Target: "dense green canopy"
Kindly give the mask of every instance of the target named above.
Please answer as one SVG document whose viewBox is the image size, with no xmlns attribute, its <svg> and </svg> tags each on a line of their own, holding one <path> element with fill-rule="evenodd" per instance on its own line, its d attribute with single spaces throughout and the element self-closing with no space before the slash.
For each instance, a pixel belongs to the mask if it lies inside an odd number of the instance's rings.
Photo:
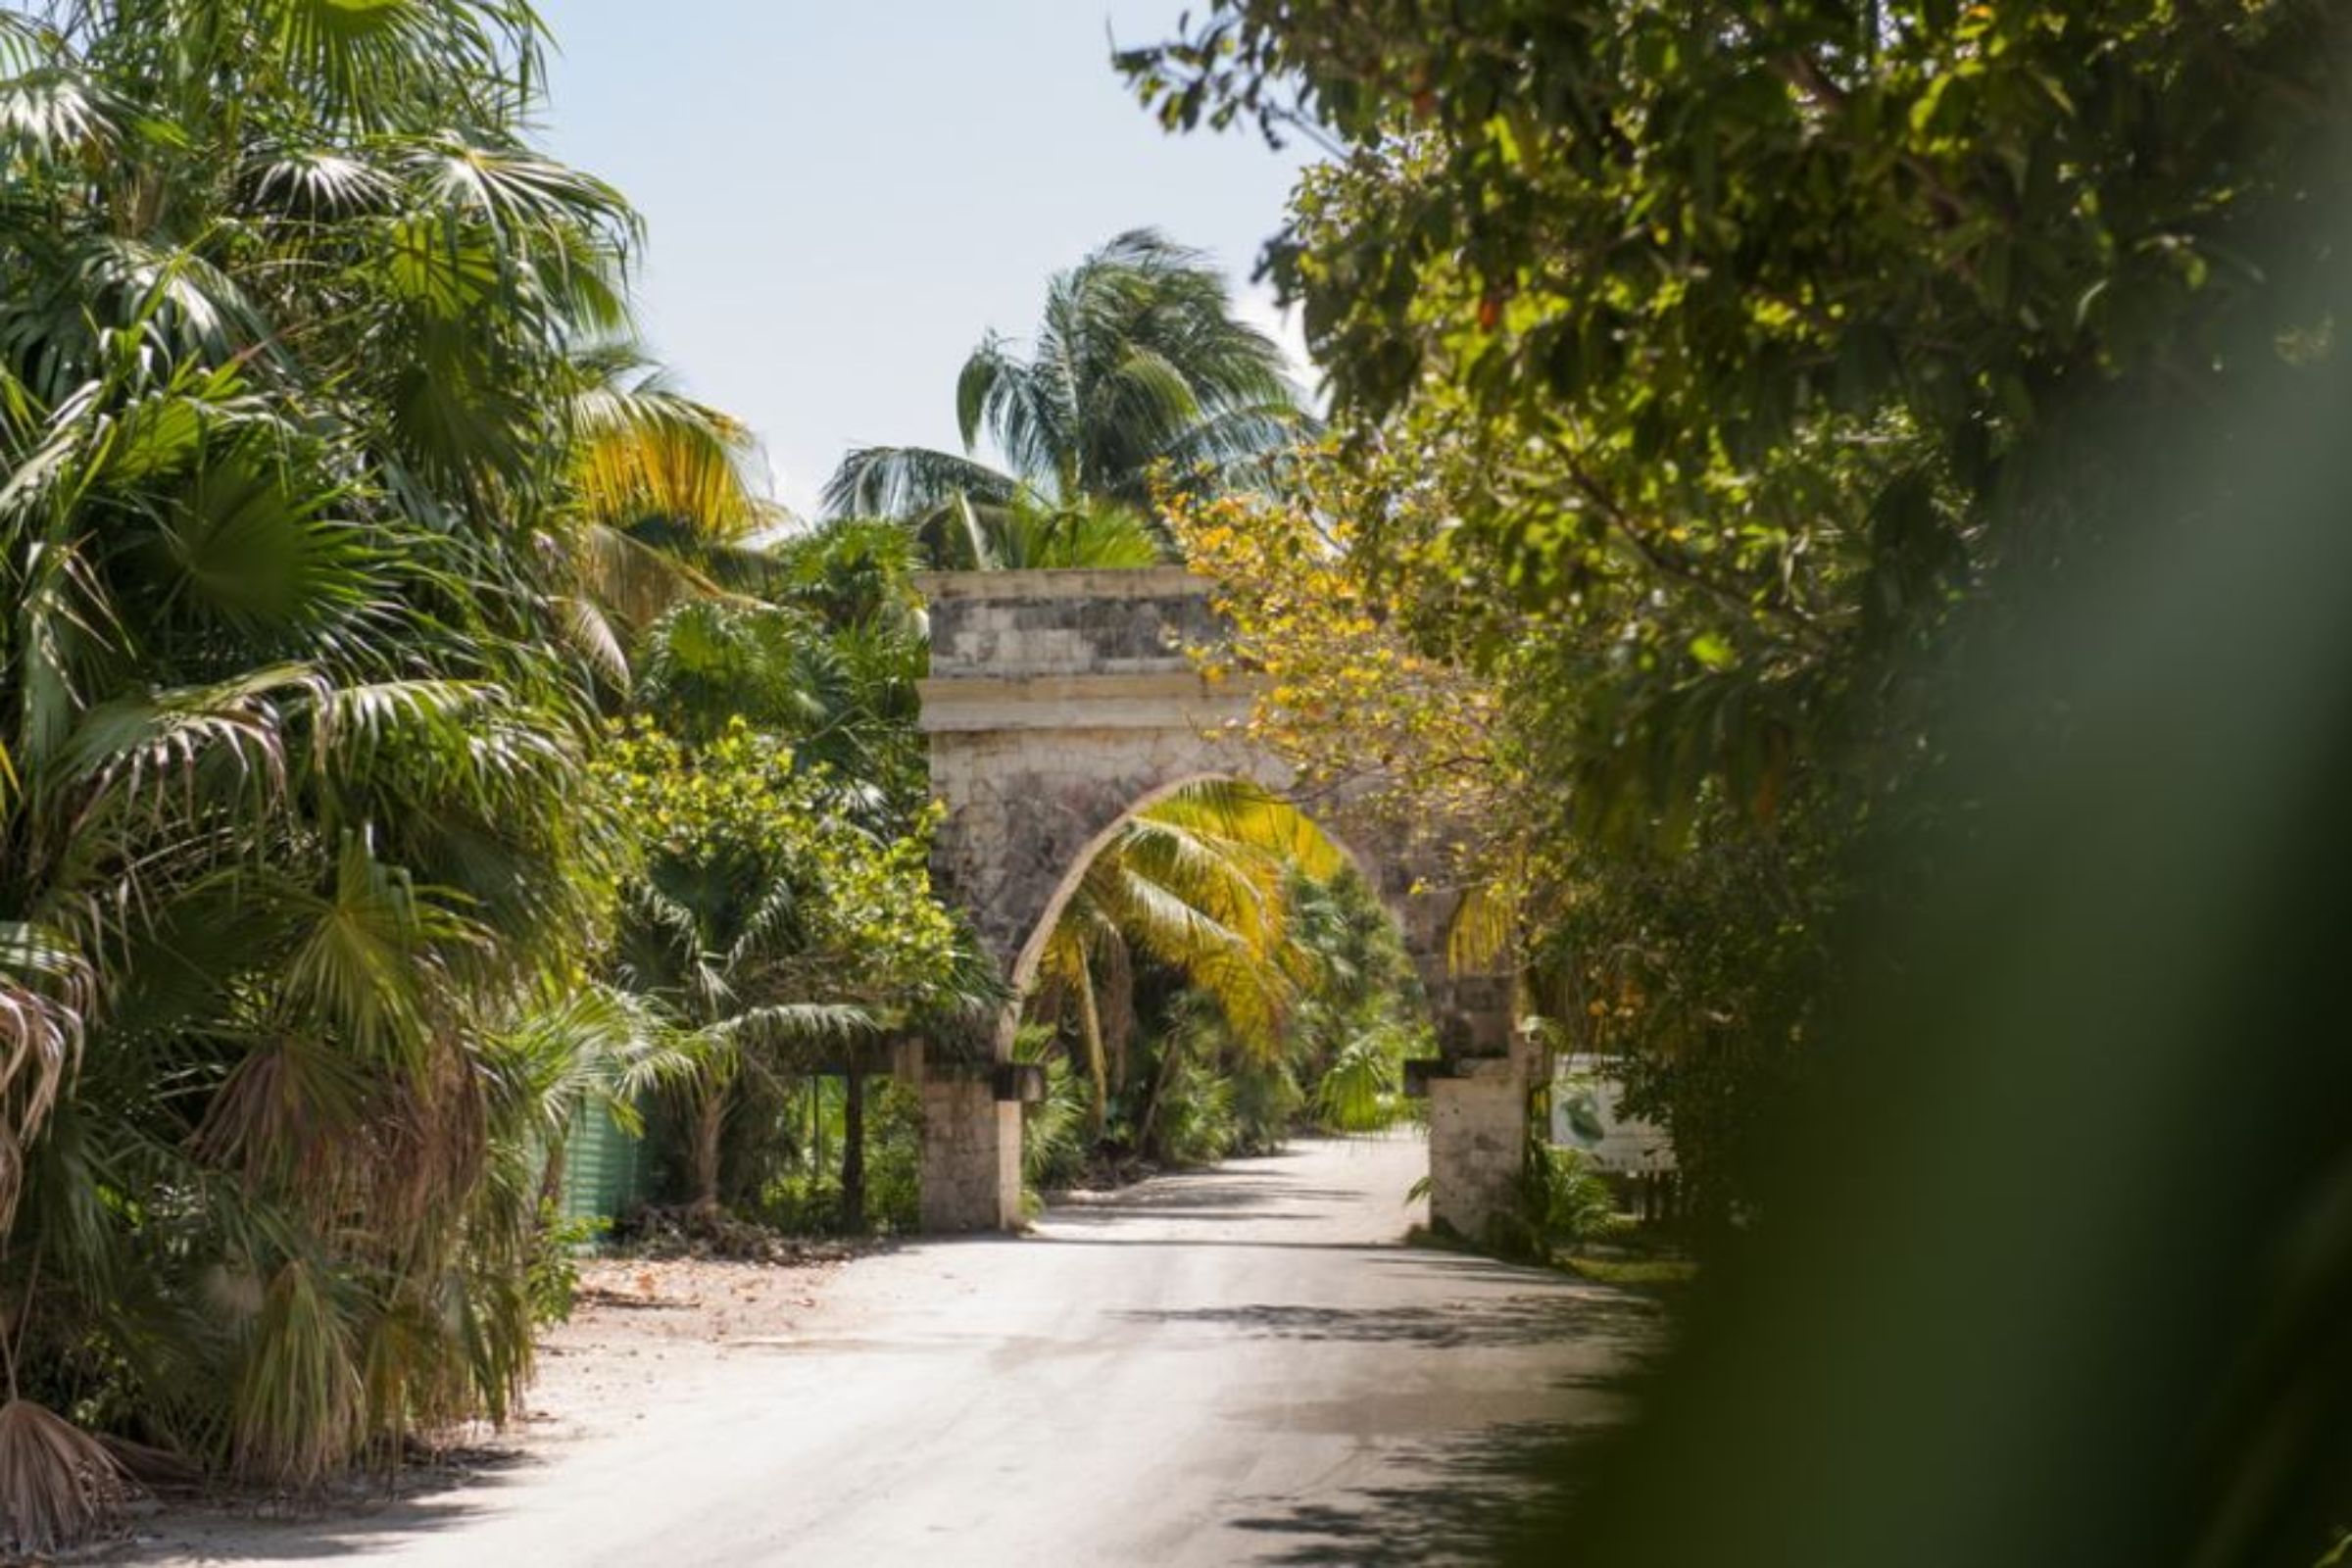
<svg viewBox="0 0 2352 1568">
<path fill-rule="evenodd" d="M 649 527 L 733 538 L 760 512 L 740 480 L 741 432 L 636 368 L 622 288 L 637 219 L 614 190 L 529 144 L 543 39 L 529 7 L 493 0 L 354 6 L 330 0 L 67 0 L 0 21 L 0 1211 L 11 1392 L 204 1464 L 305 1482 L 418 1426 L 506 1411 L 527 1372 L 545 1155 L 581 1097 L 618 1085 L 637 1047 L 632 1016 L 577 995 L 622 843 L 617 822 L 580 784 L 598 692 L 621 676 L 620 640 L 694 574 L 638 569 Z M 112 1469 L 68 1443 L 9 1473 L 8 1531 L 25 1545 L 75 1526 Z"/>
</svg>

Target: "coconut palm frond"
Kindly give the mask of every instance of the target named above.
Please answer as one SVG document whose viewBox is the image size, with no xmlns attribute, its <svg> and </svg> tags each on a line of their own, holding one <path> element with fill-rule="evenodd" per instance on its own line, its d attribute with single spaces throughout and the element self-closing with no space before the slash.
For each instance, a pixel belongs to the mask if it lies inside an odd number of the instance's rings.
<svg viewBox="0 0 2352 1568">
<path fill-rule="evenodd" d="M 1167 544 L 1139 512 L 1108 503 L 1086 501 L 1063 507 L 1021 501 L 998 513 L 987 524 L 973 524 L 988 535 L 984 564 L 1005 569 L 1085 568 L 1113 569 L 1155 565 L 1169 559 Z"/>
<path fill-rule="evenodd" d="M 773 523 L 774 509 L 760 498 L 747 473 L 756 449 L 748 431 L 728 416 L 673 392 L 649 377 L 630 382 L 608 375 L 593 382 L 575 398 L 570 416 L 575 428 L 570 484 L 578 507 L 588 515 L 624 528 L 649 514 L 682 523 L 696 541 L 715 544 L 735 541 Z"/>
<path fill-rule="evenodd" d="M 1455 973 L 1492 973 L 1504 966 L 1518 940 L 1520 911 L 1513 887 L 1499 882 L 1484 882 L 1465 888 L 1445 931 L 1447 967 Z"/>
<path fill-rule="evenodd" d="M 985 435 L 1006 466 L 1002 474 L 967 458 L 905 448 L 872 448 L 851 454 L 826 486 L 828 513 L 932 518 L 960 495 L 975 508 L 1025 501 L 1050 510 L 1104 501 L 1145 505 L 1160 465 L 1191 470 L 1201 464 L 1239 483 L 1256 482 L 1249 463 L 1296 445 L 1303 428 L 1302 401 L 1288 379 L 1281 348 L 1261 332 L 1235 318 L 1229 288 L 1204 257 L 1147 229 L 1118 236 L 1050 282 L 1038 330 L 1025 357 L 994 332 L 983 339 L 959 371 L 955 395 L 958 427 L 968 451 Z M 956 564 L 989 564 L 977 550 Z"/>
<path fill-rule="evenodd" d="M 1258 851 L 1284 861 L 1314 881 L 1328 881 L 1348 869 L 1346 852 L 1304 811 L 1262 787 L 1240 780 L 1213 778 L 1191 782 L 1140 814 L 1145 819 L 1195 830 L 1235 846 Z"/>
<path fill-rule="evenodd" d="M 747 1054 L 747 1048 L 758 1048 L 767 1058 L 798 1063 L 809 1068 L 820 1066 L 831 1052 L 873 1040 L 884 1025 L 870 1008 L 852 1004 L 793 1003 L 743 1006 L 698 1031 L 707 1044 L 742 1062 L 766 1065 L 764 1058 Z"/>
<path fill-rule="evenodd" d="M 912 447 L 869 447 L 851 452 L 824 487 L 821 498 L 826 515 L 911 518 L 932 514 L 959 497 L 976 506 L 1008 504 L 1019 492 L 1018 480 L 964 456 Z"/>
<path fill-rule="evenodd" d="M 1394 1098 L 1401 1089 L 1401 1073 L 1393 1043 L 1376 1032 L 1364 1032 L 1343 1043 L 1315 1088 L 1314 1106 L 1318 1122 L 1332 1132 L 1356 1133 L 1377 1131 L 1391 1124 Z"/>
</svg>

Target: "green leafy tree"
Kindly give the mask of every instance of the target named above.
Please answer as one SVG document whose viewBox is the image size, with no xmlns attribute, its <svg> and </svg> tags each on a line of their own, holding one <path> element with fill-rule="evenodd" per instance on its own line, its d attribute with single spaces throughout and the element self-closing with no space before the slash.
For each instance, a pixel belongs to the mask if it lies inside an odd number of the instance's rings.
<svg viewBox="0 0 2352 1568">
<path fill-rule="evenodd" d="M 1606 1562 L 1698 1561 L 1759 1550 L 1795 1560 L 2300 1562 L 2320 1553 L 2342 1483 L 2344 1382 L 2327 1331 L 2343 1298 L 2342 1136 L 2304 1108 L 2341 1096 L 2336 1059 L 2296 1037 L 2334 1004 L 2325 963 L 2302 955 L 2342 849 L 2308 749 L 2338 712 L 2337 608 L 2296 584 L 2340 557 L 2342 352 L 2348 16 L 2324 0 L 2240 5 L 1677 5 L 1213 0 L 1181 42 L 1126 61 L 1171 125 L 1254 120 L 1332 146 L 1272 255 L 1332 383 L 1352 478 L 1394 499 L 1348 517 L 1419 645 L 1499 681 L 1498 752 L 1526 780 L 1538 927 L 1558 937 L 1563 1017 L 1693 1069 L 1682 1103 L 1755 1087 L 1738 1060 L 1771 1063 L 1816 1033 L 1843 1040 L 1836 1090 L 1758 1213 L 1768 1248 L 1706 1307 L 1637 1460 L 1582 1489 L 1577 1548 Z M 2272 808 L 2280 858 L 2253 873 L 2231 835 Z M 1954 1302 L 2024 1256 L 2012 1293 L 1959 1323 Z M 2190 1224 L 2217 1243 L 2178 1291 L 2172 1239 Z M 1940 918 L 1902 950 L 1829 933 L 1903 931 L 1922 903 Z M 2050 1166 L 2094 1173 L 2096 1190 L 2051 1201 Z M 1860 1033 L 1843 991 L 1881 993 Z M 1886 1446 L 1924 1409 L 1929 1443 Z"/>
<path fill-rule="evenodd" d="M 1287 1031 L 1287 1056 L 1298 1081 L 1311 1087 L 1307 1102 L 1318 1125 L 1333 1133 L 1370 1132 L 1389 1126 L 1402 1113 L 1402 1061 L 1409 1055 L 1430 1054 L 1432 1045 L 1419 982 L 1387 911 L 1357 874 L 1346 869 L 1334 877 L 1296 876 L 1289 902 L 1292 942 L 1307 956 L 1306 974 Z"/>
<path fill-rule="evenodd" d="M 1633 1061 L 1642 1098 L 1689 1144 L 1718 1212 L 1739 1187 L 1712 1104 L 1746 1085 L 1767 1099 L 1825 996 L 1825 933 L 1861 890 L 1838 872 L 1841 848 L 1903 808 L 1904 786 L 1946 746 L 1948 656 L 1975 601 L 2030 602 L 2116 541 L 2110 497 L 2190 449 L 2109 440 L 2196 404 L 2221 428 L 2250 406 L 2237 390 L 2280 366 L 2319 366 L 2334 331 L 2322 298 L 2344 214 L 2322 197 L 2340 120 L 2341 13 L 2306 0 L 2218 14 L 2145 7 L 1782 6 L 1733 19 L 1699 8 L 1505 3 L 1472 8 L 1217 0 L 1180 41 L 1124 57 L 1131 77 L 1171 126 L 1250 121 L 1330 145 L 1268 257 L 1329 375 L 1342 441 L 1301 510 L 1345 524 L 1348 575 L 1411 651 L 1494 684 L 1500 710 L 1475 739 L 1501 803 L 1492 851 L 1524 889 L 1561 1015 Z M 1772 890 L 1770 940 L 1703 915 L 1760 888 Z M 1636 966 L 1675 981 L 1626 986 Z"/>
<path fill-rule="evenodd" d="M 530 1367 L 528 1277 L 550 1132 L 592 1077 L 637 1051 L 624 1018 L 563 1014 L 604 914 L 621 845 L 612 816 L 582 791 L 602 616 L 624 605 L 592 541 L 660 517 L 733 538 L 748 513 L 733 429 L 626 369 L 623 272 L 637 221 L 616 192 L 529 145 L 543 39 L 530 8 L 501 0 L 353 6 L 330 0 L 65 0 L 0 16 L 0 1194 L 11 1401 L 0 1506 L 19 1544 L 37 1547 L 77 1523 L 113 1462 L 46 1427 L 31 1399 L 204 1464 L 302 1484 L 424 1426 L 507 1413 Z"/>
<path fill-rule="evenodd" d="M 623 885 L 613 957 L 617 982 L 656 1010 L 676 1052 L 694 1065 L 685 1082 L 691 1198 L 706 1210 L 719 1204 L 724 1128 L 747 1076 L 802 1076 L 927 1003 L 954 975 L 956 929 L 928 893 L 927 835 L 877 837 L 841 808 L 842 787 L 830 774 L 797 766 L 790 742 L 735 718 L 712 738 L 691 746 L 640 720 L 608 749 L 599 767 L 626 814 L 646 831 L 643 864 Z"/>
</svg>

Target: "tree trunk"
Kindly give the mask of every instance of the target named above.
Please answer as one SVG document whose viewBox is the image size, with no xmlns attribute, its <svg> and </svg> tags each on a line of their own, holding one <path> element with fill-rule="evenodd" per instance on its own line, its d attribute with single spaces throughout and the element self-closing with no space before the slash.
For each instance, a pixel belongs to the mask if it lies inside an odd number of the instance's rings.
<svg viewBox="0 0 2352 1568">
<path fill-rule="evenodd" d="M 561 1211 L 567 1166 L 568 1136 L 551 1143 L 547 1151 L 540 1183 L 540 1202 L 543 1208 Z"/>
<path fill-rule="evenodd" d="M 1152 1157 L 1152 1141 L 1154 1126 L 1164 1093 L 1173 1075 L 1181 1050 L 1178 1036 L 1172 1033 L 1162 1044 L 1160 1067 L 1154 1078 L 1150 1098 L 1139 1125 L 1136 1140 L 1136 1152 L 1147 1159 Z"/>
<path fill-rule="evenodd" d="M 1105 1135 L 1107 1116 L 1107 1067 L 1100 1014 L 1092 976 L 1088 965 L 1082 960 L 1079 969 L 1077 987 L 1081 1031 L 1086 1054 L 1091 1096 L 1090 1102 L 1091 1143 L 1099 1145 Z"/>
<path fill-rule="evenodd" d="M 845 1126 L 841 1164 L 841 1216 L 844 1230 L 852 1234 L 862 1234 L 866 1227 L 863 1074 L 854 1069 L 845 1073 Z"/>
<path fill-rule="evenodd" d="M 705 1084 L 698 1089 L 695 1099 L 691 1148 L 691 1172 L 694 1189 L 693 1207 L 710 1213 L 718 1208 L 721 1146 L 726 1106 L 727 1086 Z"/>
<path fill-rule="evenodd" d="M 821 1177 L 828 1160 L 822 1101 L 822 1074 L 812 1074 L 807 1079 L 809 1099 L 809 1169 L 812 1193 L 821 1187 Z"/>
</svg>

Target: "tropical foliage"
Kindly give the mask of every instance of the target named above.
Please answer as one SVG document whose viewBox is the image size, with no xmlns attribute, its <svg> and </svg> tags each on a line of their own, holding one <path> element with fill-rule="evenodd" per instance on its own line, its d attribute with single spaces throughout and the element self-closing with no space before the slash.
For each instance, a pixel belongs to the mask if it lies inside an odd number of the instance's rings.
<svg viewBox="0 0 2352 1568">
<path fill-rule="evenodd" d="M 498 1 L 357 7 L 318 0 L 97 0 L 0 13 L 0 1259 L 10 1362 L 1 1508 L 19 1544 L 39 1545 L 89 1516 L 64 1501 L 100 1476 L 31 1402 L 201 1465 L 302 1483 L 428 1426 L 507 1411 L 530 1367 L 531 1277 L 550 1149 L 584 1099 L 624 1098 L 659 1056 L 632 1005 L 582 986 L 626 845 L 611 808 L 580 782 L 628 630 L 675 597 L 710 588 L 695 553 L 739 541 L 761 512 L 741 479 L 742 432 L 647 376 L 629 347 L 622 276 L 637 221 L 616 192 L 528 144 L 542 38 L 529 8 Z"/>
<path fill-rule="evenodd" d="M 1727 1251 L 1759 1266 L 1730 1271 L 1633 1461 L 1583 1489 L 1576 1549 L 1607 1562 L 1699 1561 L 1765 1547 L 1792 1560 L 2306 1561 L 2326 1550 L 2344 1449 L 2305 1412 L 2345 1405 L 2328 1331 L 2352 1247 L 2339 1207 L 2345 1145 L 2302 1106 L 2341 1088 L 2336 1058 L 2254 1040 L 2233 1018 L 2326 1016 L 2331 981 L 2173 970 L 2218 951 L 2263 951 L 2332 905 L 2306 868 L 2341 858 L 2332 815 L 2286 806 L 2298 847 L 2265 877 L 2220 848 L 2252 794 L 2324 795 L 2307 748 L 2341 709 L 2336 607 L 2303 603 L 2278 562 L 2332 563 L 2345 483 L 2328 425 L 2341 408 L 2348 32 L 2341 6 L 1793 4 L 1739 9 L 1545 0 L 1211 0 L 1176 41 L 1124 62 L 1167 125 L 1252 122 L 1330 146 L 1268 256 L 1330 377 L 1339 440 L 1296 506 L 1229 510 L 1191 531 L 1230 562 L 1281 552 L 1309 532 L 1377 633 L 1344 648 L 1239 585 L 1266 644 L 1313 680 L 1269 695 L 1264 728 L 1311 758 L 1345 756 L 1307 698 L 1377 678 L 1390 644 L 1494 694 L 1473 753 L 1512 808 L 1491 850 L 1522 890 L 1541 1008 L 1624 1060 L 1635 1106 L 1664 1113 Z M 2229 1233 L 2178 1295 L 2159 1236 L 2188 1207 Z M 1826 1066 L 1825 1102 L 1767 1164 L 1747 1158 L 1790 1087 Z M 2028 1275 L 2009 1303 L 1955 1333 L 1952 1303 L 1996 1268 Z M 2214 794 L 2185 783 L 2162 738 L 2198 727 Z M 2097 1172 L 2098 1193 L 2050 1201 L 2051 1166 Z M 1883 1446 L 1923 1408 L 1939 1412 L 1926 1448 Z M 2186 1107 L 2227 1100 L 2232 1132 L 2214 1140 Z M 1699 1475 L 1727 1507 L 1676 1508 Z M 2278 726 L 2236 724 L 2259 692 Z M 1405 781 L 1444 787 L 1425 751 Z"/>
<path fill-rule="evenodd" d="M 1038 332 L 1025 357 L 993 333 L 968 358 L 957 380 L 956 405 L 964 455 L 903 447 L 869 448 L 851 454 L 828 483 L 824 499 L 830 513 L 902 518 L 918 529 L 935 565 L 1069 564 L 1006 560 L 1005 537 L 1048 527 L 1091 527 L 1100 508 L 1132 516 L 1148 508 L 1156 471 L 1163 468 L 1217 489 L 1262 483 L 1307 423 L 1273 340 L 1235 318 L 1225 278 L 1198 255 L 1147 229 L 1120 235 L 1052 281 Z M 1005 466 L 993 468 L 972 456 L 985 433 Z"/>
<path fill-rule="evenodd" d="M 2220 19 L 2151 8 L 1784 7 L 1705 48 L 1671 7 L 1502 5 L 1444 18 L 1419 5 L 1284 7 L 1223 0 L 1181 42 L 1127 57 L 1127 70 L 1171 125 L 1256 118 L 1272 131 L 1336 136 L 1347 154 L 1310 173 L 1269 265 L 1299 304 L 1334 395 L 1343 439 L 1301 476 L 1298 506 L 1209 510 L 1181 530 L 1257 632 L 1250 654 L 1282 670 L 1260 728 L 1311 766 L 1361 756 L 1368 732 L 1404 782 L 1440 794 L 1478 778 L 1492 864 L 1537 898 L 1550 963 L 1543 1005 L 1633 1062 L 1634 1109 L 1666 1117 L 1702 1169 L 1703 1206 L 1720 1216 L 1738 1197 L 1723 1095 L 1769 1099 L 1823 998 L 1825 936 L 1854 893 L 1838 857 L 1940 749 L 1957 612 L 1986 592 L 2040 594 L 2097 541 L 2091 520 L 2150 458 L 2103 438 L 2196 397 L 2231 418 L 2237 384 L 2330 335 L 2318 291 L 2338 242 L 2307 180 L 2341 117 L 2315 113 L 2344 40 L 2328 7 L 2289 2 Z M 1306 559 L 1362 616 L 1318 617 L 1264 568 Z M 1764 892 L 1769 922 L 1720 918 Z"/>
<path fill-rule="evenodd" d="M 691 1200 L 708 1210 L 719 1203 L 722 1135 L 747 1078 L 804 1076 L 844 1054 L 842 1048 L 901 1021 L 953 976 L 956 928 L 928 893 L 926 834 L 881 837 L 858 824 L 852 792 L 828 771 L 798 766 L 791 744 L 737 717 L 712 739 L 691 747 L 642 721 L 607 750 L 599 765 L 612 796 L 643 837 L 642 862 L 622 884 L 612 956 L 615 982 L 647 1004 L 669 1045 L 684 1059 Z"/>
<path fill-rule="evenodd" d="M 1080 1174 L 1088 1146 L 1186 1163 L 1273 1149 L 1304 1120 L 1348 1133 L 1387 1126 L 1400 1115 L 1400 1058 L 1421 1052 L 1416 988 L 1385 912 L 1324 834 L 1299 809 L 1250 785 L 1214 780 L 1188 786 L 1132 815 L 1082 870 L 1045 937 L 1027 1015 L 1054 1028 L 1041 1041 L 1062 1047 L 1072 1093 L 1084 1086 L 1087 1142 L 1066 1144 L 1051 1174 L 1065 1181 Z"/>
</svg>

